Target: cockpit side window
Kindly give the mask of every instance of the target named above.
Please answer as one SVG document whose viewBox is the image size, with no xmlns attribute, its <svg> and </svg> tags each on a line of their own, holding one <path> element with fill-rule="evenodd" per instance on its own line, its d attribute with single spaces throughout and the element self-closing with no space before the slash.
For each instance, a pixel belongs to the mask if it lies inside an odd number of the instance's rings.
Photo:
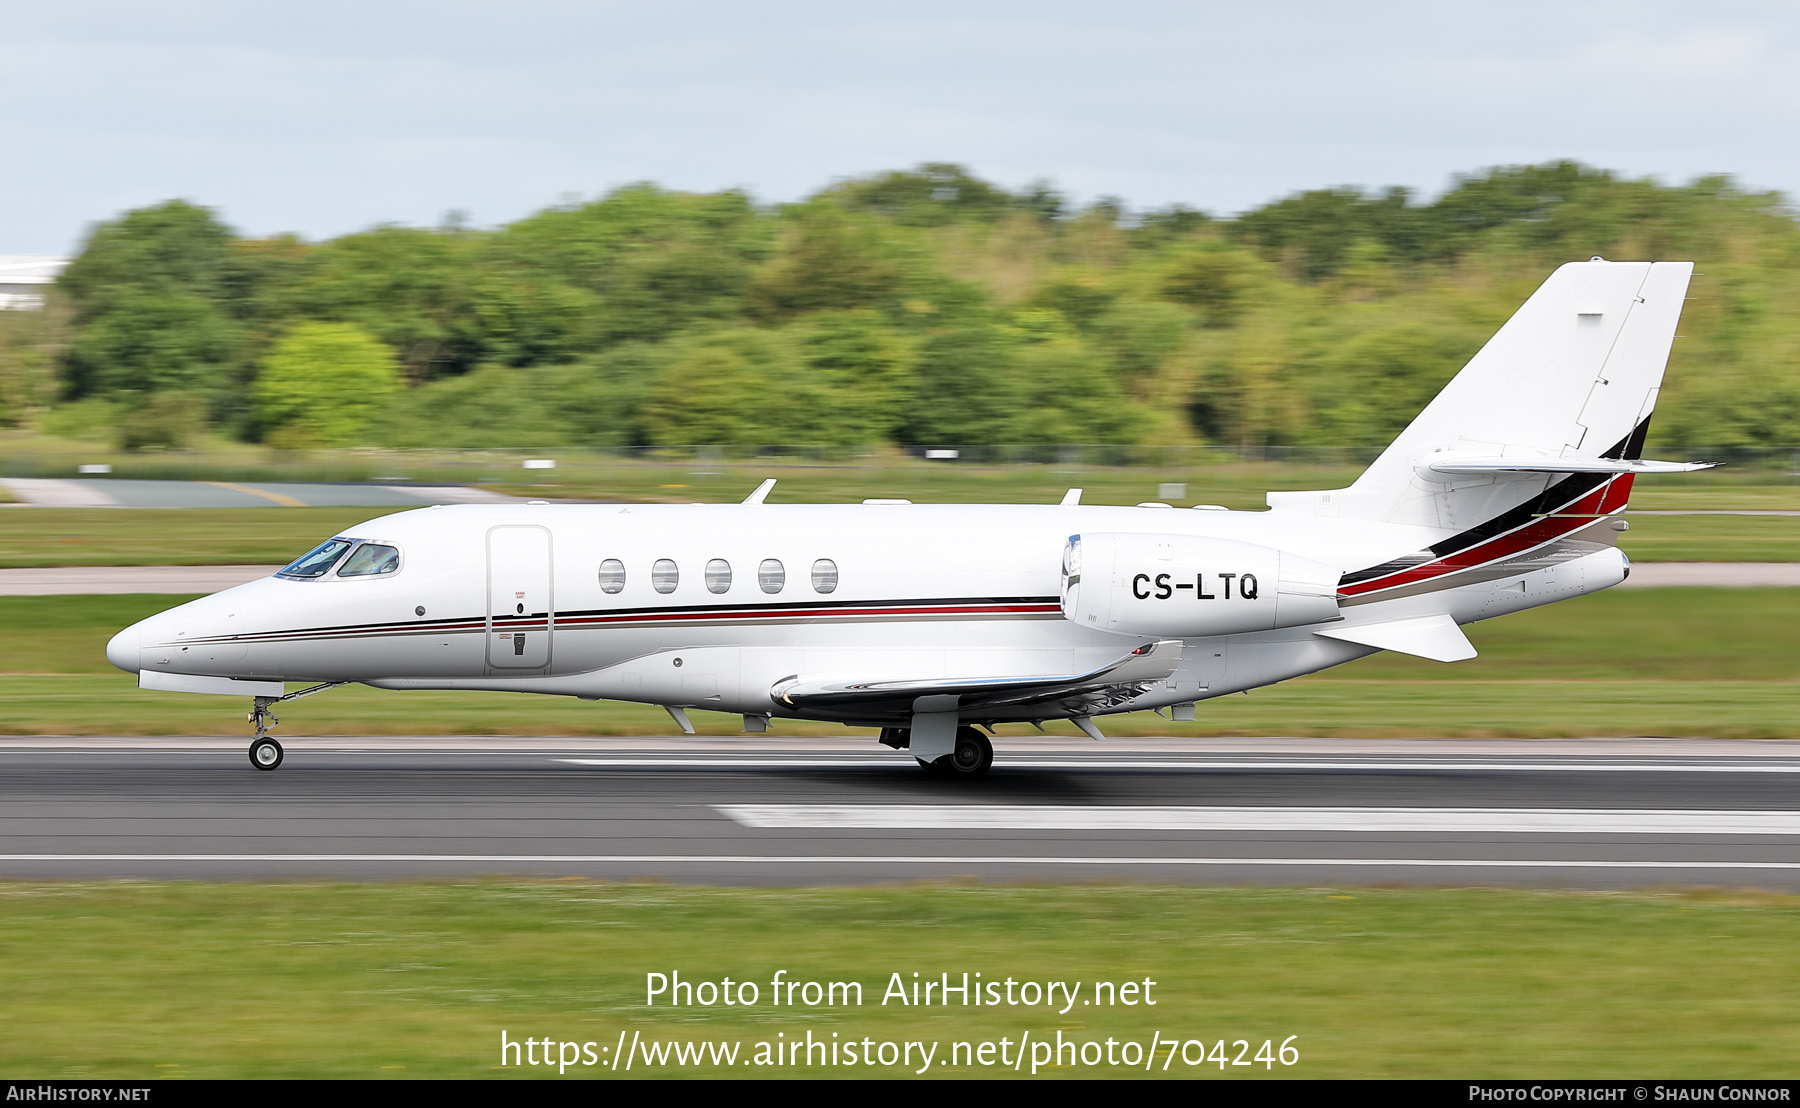
<svg viewBox="0 0 1800 1108">
<path fill-rule="evenodd" d="M 352 540 L 339 537 L 326 541 L 279 571 L 278 576 L 308 579 L 322 577 L 353 544 Z"/>
<path fill-rule="evenodd" d="M 396 547 L 374 543 L 364 543 L 351 554 L 338 571 L 338 577 L 346 577 L 389 574 L 396 572 L 400 566 L 400 553 Z"/>
</svg>

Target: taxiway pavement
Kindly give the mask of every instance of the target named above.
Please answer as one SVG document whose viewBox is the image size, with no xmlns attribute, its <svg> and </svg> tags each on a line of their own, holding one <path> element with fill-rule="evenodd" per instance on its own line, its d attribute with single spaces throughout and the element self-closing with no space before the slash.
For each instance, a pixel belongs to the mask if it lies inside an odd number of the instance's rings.
<svg viewBox="0 0 1800 1108">
<path fill-rule="evenodd" d="M 513 503 L 517 499 L 491 490 L 462 486 L 389 485 L 354 483 L 307 483 L 147 480 L 100 478 L 60 479 L 32 478 L 2 478 L 0 484 L 18 501 L 15 506 L 81 508 L 227 508 L 333 506 L 418 507 L 435 503 Z"/>
<path fill-rule="evenodd" d="M 0 739 L 0 878 L 365 879 L 429 876 L 566 876 L 743 885 L 856 884 L 967 877 L 1024 882 L 1119 880 L 1168 883 L 1518 885 L 1612 888 L 1688 885 L 1800 889 L 1800 743 L 1661 740 L 1499 741 L 1191 740 L 1000 739 L 994 773 L 979 782 L 940 781 L 868 739 L 294 739 L 279 771 L 255 771 L 236 739 Z"/>
</svg>

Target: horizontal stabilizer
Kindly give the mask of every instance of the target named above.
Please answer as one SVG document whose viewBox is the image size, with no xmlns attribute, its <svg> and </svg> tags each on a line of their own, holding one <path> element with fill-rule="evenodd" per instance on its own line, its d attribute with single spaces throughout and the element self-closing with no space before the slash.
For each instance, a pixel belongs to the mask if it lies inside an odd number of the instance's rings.
<svg viewBox="0 0 1800 1108">
<path fill-rule="evenodd" d="M 1684 463 L 1637 459 L 1589 458 L 1524 458 L 1459 456 L 1447 455 L 1429 455 L 1415 467 L 1420 476 L 1430 480 L 1436 475 L 1481 475 L 1511 473 L 1583 474 L 1659 474 L 1692 472 L 1715 467 L 1721 463 L 1703 462 Z"/>
<path fill-rule="evenodd" d="M 1441 662 L 1453 662 L 1477 657 L 1477 652 L 1451 616 L 1441 614 L 1380 623 L 1341 627 L 1315 631 L 1315 635 L 1417 656 Z"/>
<path fill-rule="evenodd" d="M 915 711 L 966 713 L 992 707 L 1063 701 L 1088 713 L 1108 708 L 1138 696 L 1151 685 L 1169 678 L 1180 664 L 1182 641 L 1166 640 L 1144 646 L 1107 665 L 1085 673 L 972 677 L 870 677 L 796 675 L 775 683 L 770 694 L 779 703 L 798 710 L 910 718 Z"/>
</svg>

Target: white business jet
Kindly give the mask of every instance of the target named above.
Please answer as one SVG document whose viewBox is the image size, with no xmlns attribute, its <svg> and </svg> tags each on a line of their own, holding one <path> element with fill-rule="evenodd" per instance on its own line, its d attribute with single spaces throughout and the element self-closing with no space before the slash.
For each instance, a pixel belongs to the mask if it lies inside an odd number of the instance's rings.
<svg viewBox="0 0 1800 1108">
<path fill-rule="evenodd" d="M 108 658 L 148 689 L 253 696 L 251 764 L 274 770 L 284 753 L 268 730 L 273 705 L 353 681 L 388 690 L 495 690 L 660 704 L 687 734 L 690 708 L 741 714 L 748 733 L 785 718 L 880 728 L 880 739 L 939 775 L 979 776 L 994 758 L 984 727 L 1065 719 L 1096 740 L 1100 715 L 1167 707 L 1175 720 L 1193 720 L 1197 702 L 1304 675 L 1388 649 L 1449 663 L 1476 655 L 1460 625 L 1604 589 L 1625 579 L 1629 562 L 1615 544 L 1634 476 L 1705 468 L 1639 459 L 1692 268 L 1690 263 L 1613 263 L 1598 259 L 1562 266 L 1348 489 L 1268 494 L 1268 512 L 1081 505 L 1074 489 L 1057 505 L 768 505 L 769 480 L 740 504 L 438 506 L 380 517 L 327 540 L 274 575 L 170 610 L 125 629 L 108 644 Z"/>
</svg>

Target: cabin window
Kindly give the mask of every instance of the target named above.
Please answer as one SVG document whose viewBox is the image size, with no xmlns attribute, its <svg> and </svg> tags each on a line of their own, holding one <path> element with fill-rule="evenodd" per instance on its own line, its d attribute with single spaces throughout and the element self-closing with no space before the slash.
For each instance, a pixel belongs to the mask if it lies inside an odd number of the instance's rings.
<svg viewBox="0 0 1800 1108">
<path fill-rule="evenodd" d="M 675 592 L 679 581 L 679 573 L 676 563 L 669 559 L 659 559 L 652 565 L 652 585 L 656 592 L 666 594 Z"/>
<path fill-rule="evenodd" d="M 770 558 L 762 560 L 758 569 L 758 583 L 762 591 L 771 594 L 779 593 L 783 589 L 785 582 L 785 570 L 782 563 L 776 559 Z"/>
<path fill-rule="evenodd" d="M 818 559 L 813 564 L 811 571 L 811 583 L 816 592 L 826 594 L 834 592 L 838 582 L 838 569 L 834 561 L 827 559 Z"/>
<path fill-rule="evenodd" d="M 715 558 L 708 562 L 705 569 L 705 583 L 708 590 L 715 594 L 722 594 L 729 590 L 732 580 L 732 571 L 728 561 Z"/>
<path fill-rule="evenodd" d="M 352 539 L 334 538 L 323 543 L 279 571 L 278 576 L 310 579 L 324 576 L 353 544 Z"/>
<path fill-rule="evenodd" d="M 394 546 L 372 543 L 364 543 L 349 556 L 338 571 L 338 576 L 343 577 L 389 574 L 396 572 L 400 567 L 400 553 Z"/>
<path fill-rule="evenodd" d="M 621 560 L 609 558 L 600 563 L 598 574 L 599 585 L 603 593 L 610 595 L 620 593 L 626 585 L 626 570 Z"/>
</svg>

